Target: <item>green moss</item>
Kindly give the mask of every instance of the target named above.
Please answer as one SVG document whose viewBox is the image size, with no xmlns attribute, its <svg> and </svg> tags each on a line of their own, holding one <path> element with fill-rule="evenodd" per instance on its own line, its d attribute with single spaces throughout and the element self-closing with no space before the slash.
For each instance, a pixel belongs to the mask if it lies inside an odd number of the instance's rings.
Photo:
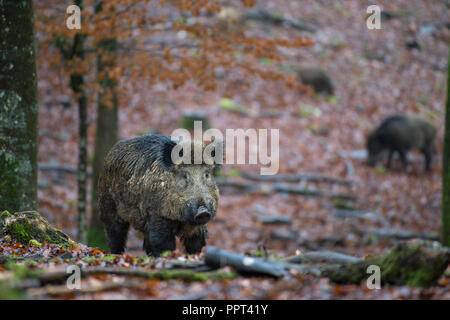
<svg viewBox="0 0 450 320">
<path fill-rule="evenodd" d="M 32 238 L 29 242 L 29 246 L 30 245 L 38 247 L 41 247 L 42 245 L 41 243 L 33 239 Z"/>
<path fill-rule="evenodd" d="M 220 107 L 223 109 L 230 111 L 239 113 L 245 115 L 247 115 L 251 113 L 251 109 L 247 107 L 236 103 L 230 99 L 228 98 L 222 98 L 219 103 Z"/>
<path fill-rule="evenodd" d="M 27 183 L 26 180 L 22 176 L 20 162 L 11 154 L 0 150 L 0 210 L 4 210 L 8 209 L 15 210 L 19 209 L 21 207 L 21 203 L 24 199 L 25 195 L 23 191 Z"/>
<path fill-rule="evenodd" d="M 351 203 L 348 201 L 340 199 L 335 199 L 337 200 L 333 200 L 332 203 L 334 207 L 334 208 L 338 209 L 349 210 L 356 210 L 355 206 Z"/>
<path fill-rule="evenodd" d="M 0 214 L 0 219 L 1 219 L 12 216 L 12 214 L 11 214 L 6 210 L 1 213 Z"/>
<path fill-rule="evenodd" d="M 190 270 L 158 270 L 160 271 L 153 272 L 148 274 L 148 278 L 153 278 L 161 280 L 166 280 L 177 279 L 189 282 L 198 281 L 202 282 L 210 280 L 216 281 L 226 279 L 233 279 L 236 277 L 236 273 L 232 272 L 231 273 L 218 271 L 206 272 L 198 272 Z"/>
<path fill-rule="evenodd" d="M 381 281 L 383 284 L 415 286 L 422 287 L 427 287 L 435 285 L 446 269 L 450 261 L 450 254 L 444 250 L 441 251 L 435 248 L 429 248 L 421 244 L 414 244 L 402 243 L 394 248 L 392 251 L 385 255 L 370 258 L 360 262 L 353 263 L 342 265 L 338 267 L 331 267 L 323 269 L 323 275 L 329 278 L 334 282 L 339 283 L 349 283 L 358 284 L 368 277 L 367 270 L 368 266 L 373 265 L 379 266 L 381 271 Z"/>
<path fill-rule="evenodd" d="M 25 294 L 21 291 L 17 289 L 0 283 L 0 300 L 21 300 L 25 298 Z"/>
<path fill-rule="evenodd" d="M 107 255 L 101 258 L 104 261 L 109 262 L 113 262 L 117 256 L 115 255 Z"/>
<path fill-rule="evenodd" d="M 168 251 L 164 251 L 161 255 L 161 257 L 165 258 L 169 256 L 169 255 L 173 252 L 169 250 Z"/>
<path fill-rule="evenodd" d="M 37 243 L 47 242 L 65 248 L 69 248 L 72 244 L 76 244 L 63 232 L 50 226 L 46 219 L 40 216 L 38 212 L 32 211 L 20 212 L 2 218 L 2 228 L 1 233 L 7 233 L 15 240 L 23 244 L 27 244 L 34 240 Z"/>
<path fill-rule="evenodd" d="M 386 174 L 388 171 L 388 169 L 382 165 L 377 165 L 375 168 L 376 173 L 381 174 Z"/>
<path fill-rule="evenodd" d="M 238 169 L 234 168 L 233 168 L 228 172 L 227 177 L 232 178 L 239 177 L 240 175 L 240 171 Z"/>
</svg>

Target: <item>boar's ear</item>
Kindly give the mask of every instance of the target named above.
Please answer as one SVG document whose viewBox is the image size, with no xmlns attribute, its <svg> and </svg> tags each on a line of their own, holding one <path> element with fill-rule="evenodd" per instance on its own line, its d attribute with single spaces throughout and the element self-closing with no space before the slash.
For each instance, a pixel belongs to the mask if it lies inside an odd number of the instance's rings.
<svg viewBox="0 0 450 320">
<path fill-rule="evenodd" d="M 177 147 L 177 142 L 171 140 L 166 143 L 163 147 L 162 158 L 162 164 L 167 170 L 171 170 L 173 169 L 175 164 L 172 158 L 172 152 L 176 145 Z M 180 158 L 183 157 L 183 149 L 181 149 L 180 154 L 179 153 Z"/>
</svg>

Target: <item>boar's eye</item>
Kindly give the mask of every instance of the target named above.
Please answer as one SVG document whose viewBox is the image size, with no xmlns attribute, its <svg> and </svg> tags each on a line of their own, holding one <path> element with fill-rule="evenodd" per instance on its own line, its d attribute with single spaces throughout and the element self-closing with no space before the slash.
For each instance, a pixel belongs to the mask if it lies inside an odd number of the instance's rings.
<svg viewBox="0 0 450 320">
<path fill-rule="evenodd" d="M 210 178 L 211 174 L 211 173 L 209 170 L 205 172 L 205 178 L 208 179 Z"/>
</svg>

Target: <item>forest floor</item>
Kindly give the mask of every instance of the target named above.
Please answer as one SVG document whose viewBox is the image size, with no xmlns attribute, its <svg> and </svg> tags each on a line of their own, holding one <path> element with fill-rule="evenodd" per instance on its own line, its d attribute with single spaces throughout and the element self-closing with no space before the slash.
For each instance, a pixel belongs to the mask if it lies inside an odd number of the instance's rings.
<svg viewBox="0 0 450 320">
<path fill-rule="evenodd" d="M 206 92 L 190 83 L 174 91 L 162 85 L 127 88 L 126 78 L 122 86 L 126 89 L 120 99 L 120 137 L 129 138 L 152 129 L 168 135 L 178 127 L 178 121 L 185 110 L 201 110 L 206 113 L 212 126 L 223 131 L 228 128 L 280 128 L 280 174 L 313 173 L 355 181 L 353 186 L 308 182 L 301 187 L 353 194 L 358 198 L 350 205 L 362 215 L 343 217 L 336 209 L 344 205 L 325 197 L 309 197 L 276 193 L 222 193 L 217 218 L 209 224 L 209 245 L 243 254 L 259 250 L 283 257 L 319 248 L 365 257 L 387 252 L 399 240 L 379 236 L 380 231 L 408 231 L 414 233 L 438 234 L 440 230 L 441 164 L 447 60 L 450 29 L 430 26 L 430 22 L 448 22 L 448 8 L 443 1 L 377 1 L 381 6 L 390 11 L 410 13 L 397 18 L 382 20 L 382 30 L 368 30 L 365 23 L 366 7 L 362 1 L 301 1 L 265 1 L 266 8 L 293 19 L 301 18 L 320 27 L 317 32 L 309 35 L 314 42 L 312 47 L 286 50 L 287 64 L 315 64 L 325 69 L 335 84 L 335 96 L 329 98 L 302 94 L 279 83 L 255 77 L 250 88 L 244 90 L 236 86 L 220 86 L 215 90 Z M 443 277 L 438 286 L 427 289 L 384 285 L 381 290 L 369 290 L 365 285 L 337 285 L 324 278 L 302 277 L 288 280 L 276 280 L 268 278 L 246 278 L 241 276 L 231 280 L 196 282 L 149 280 L 124 288 L 107 288 L 99 292 L 53 294 L 38 292 L 34 297 L 88 299 L 167 299 L 171 298 L 248 299 L 450 299 L 450 279 Z M 415 113 L 428 118 L 438 127 L 437 153 L 429 173 L 424 173 L 422 157 L 417 153 L 410 154 L 410 167 L 406 173 L 396 161 L 392 170 L 368 167 L 362 159 L 345 159 L 340 152 L 364 149 L 366 135 L 385 117 L 397 113 Z M 69 96 L 66 81 L 41 65 L 39 71 L 40 129 L 39 162 L 77 166 L 77 111 L 74 105 L 67 109 L 60 103 Z M 39 210 L 54 226 L 76 238 L 76 180 L 74 176 L 45 171 L 40 171 Z M 140 239 L 131 233 L 126 254 L 115 262 L 131 269 L 143 253 Z M 248 117 L 220 108 L 220 101 L 231 91 L 234 101 L 254 110 Z M 249 28 L 249 32 L 264 34 L 290 33 L 294 36 L 305 33 L 283 27 L 267 27 L 254 23 Z M 106 281 L 110 282 L 125 281 L 120 275 L 101 275 L 82 279 L 87 286 Z M 288 225 L 266 225 L 257 217 L 273 215 L 290 218 Z M 224 173 L 233 176 L 237 169 L 257 174 L 259 166 L 225 166 Z M 72 248 L 76 257 L 94 256 L 103 253 L 81 246 Z M 91 125 L 89 131 L 89 153 L 93 154 L 95 127 Z M 407 42 L 414 38 L 420 45 L 420 49 L 407 48 Z M 61 253 L 46 247 L 32 250 L 46 250 L 50 258 Z M 95 125 L 95 103 L 91 103 L 90 122 Z M 171 258 L 185 259 L 180 246 Z M 232 72 L 222 81 L 232 83 L 238 80 Z M 57 259 L 48 265 L 54 268 L 66 262 Z M 278 111 L 277 117 L 264 116 L 264 111 Z M 100 261 L 83 264 L 109 264 Z M 203 254 L 186 259 L 198 260 Z M 164 258 L 160 258 L 154 264 L 164 263 Z"/>
</svg>

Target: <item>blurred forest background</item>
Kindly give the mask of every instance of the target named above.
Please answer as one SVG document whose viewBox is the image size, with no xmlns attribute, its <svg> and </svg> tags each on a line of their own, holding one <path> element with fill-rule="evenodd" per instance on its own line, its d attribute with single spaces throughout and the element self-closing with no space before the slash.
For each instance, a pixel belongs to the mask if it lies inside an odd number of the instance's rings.
<svg viewBox="0 0 450 320">
<path fill-rule="evenodd" d="M 228 128 L 280 128 L 280 174 L 294 176 L 294 180 L 258 181 L 259 166 L 244 165 L 224 166 L 218 178 L 221 195 L 217 217 L 209 226 L 209 245 L 244 254 L 285 257 L 311 250 L 331 250 L 359 257 L 369 257 L 386 252 L 400 241 L 416 238 L 438 241 L 441 230 L 441 181 L 450 26 L 448 1 L 406 0 L 376 2 L 382 9 L 381 30 L 369 30 L 366 26 L 368 1 L 290 0 L 268 1 L 63 1 L 42 0 L 34 2 L 39 122 L 38 145 L 38 212 L 54 226 L 80 242 L 95 248 L 106 249 L 96 207 L 96 180 L 105 154 L 117 140 L 154 132 L 168 134 L 181 126 L 188 126 L 191 118 L 207 120 L 209 126 L 224 131 Z M 380 290 L 368 290 L 364 281 L 359 285 L 337 285 L 324 278 L 299 275 L 288 281 L 263 278 L 240 278 L 211 283 L 149 280 L 144 284 L 77 294 L 64 292 L 57 297 L 80 298 L 267 298 L 286 299 L 375 298 L 417 298 L 450 299 L 448 272 L 431 288 L 388 286 Z M 390 170 L 381 165 L 374 168 L 366 165 L 364 151 L 367 136 L 383 118 L 394 114 L 417 114 L 427 119 L 437 127 L 437 152 L 429 172 L 424 172 L 422 156 L 417 151 L 409 154 L 410 167 L 405 172 L 397 160 Z M 302 83 L 301 74 L 305 67 L 320 69 L 333 86 L 321 92 Z M 138 235 L 131 233 L 127 252 L 118 263 L 124 266 L 138 263 L 136 257 L 144 254 Z M 68 17 L 66 8 L 73 3 L 81 6 L 81 30 L 70 30 L 64 26 Z M 103 253 L 80 245 L 71 253 L 74 258 L 90 257 Z M 93 285 L 113 278 L 103 275 L 82 280 Z M 49 245 L 35 251 L 47 251 L 47 256 L 56 257 L 61 253 Z M 4 243 L 4 254 L 24 250 Z M 52 295 L 46 290 L 31 293 L 38 297 Z M 183 257 L 182 250 L 178 249 L 169 258 Z M 106 264 L 91 258 L 82 263 Z M 202 259 L 202 254 L 190 259 Z M 63 263 L 55 261 L 50 267 Z"/>
</svg>

